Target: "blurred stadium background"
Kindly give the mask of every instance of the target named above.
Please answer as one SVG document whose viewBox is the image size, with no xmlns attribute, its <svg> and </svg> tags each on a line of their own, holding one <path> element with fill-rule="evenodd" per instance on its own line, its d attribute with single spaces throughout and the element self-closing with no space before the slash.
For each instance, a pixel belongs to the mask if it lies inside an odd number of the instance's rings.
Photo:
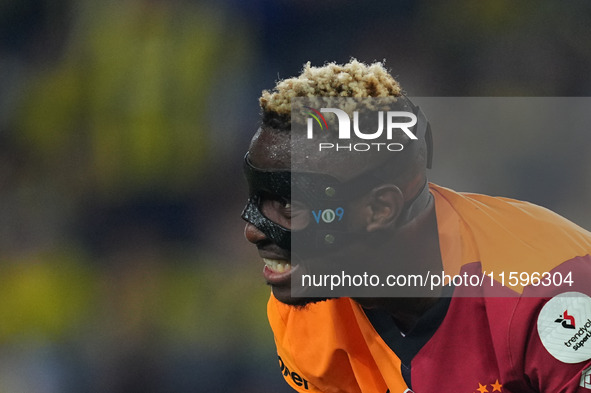
<svg viewBox="0 0 591 393">
<path fill-rule="evenodd" d="M 243 240 L 240 213 L 246 193 L 241 176 L 242 156 L 257 125 L 259 92 L 281 78 L 295 75 L 307 60 L 318 66 L 327 61 L 345 62 L 352 56 L 364 61 L 384 60 L 411 96 L 589 96 L 591 92 L 591 2 L 523 1 L 474 2 L 466 0 L 430 2 L 371 0 L 365 2 L 289 0 L 174 0 L 4 0 L 0 2 L 0 392 L 56 393 L 67 392 L 289 392 L 280 375 L 265 312 L 268 289 L 263 285 L 257 253 Z M 498 130 L 497 138 L 481 141 L 476 130 L 468 130 L 473 145 L 456 146 L 436 131 L 436 165 L 443 162 L 438 176 L 453 188 L 528 199 L 558 211 L 590 229 L 591 167 L 588 123 L 575 130 L 561 129 L 561 145 L 545 135 L 508 141 L 507 130 Z M 491 142 L 518 144 L 514 149 L 489 150 Z"/>
</svg>

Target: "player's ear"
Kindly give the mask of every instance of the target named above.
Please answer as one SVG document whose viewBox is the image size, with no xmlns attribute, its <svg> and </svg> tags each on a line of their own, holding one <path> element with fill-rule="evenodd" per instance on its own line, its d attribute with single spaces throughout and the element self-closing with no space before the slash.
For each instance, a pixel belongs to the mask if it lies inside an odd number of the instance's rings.
<svg viewBox="0 0 591 393">
<path fill-rule="evenodd" d="M 383 185 L 373 189 L 370 193 L 368 203 L 369 213 L 366 217 L 366 231 L 371 232 L 392 228 L 395 224 L 402 211 L 404 204 L 404 196 L 401 190 L 396 185 Z"/>
</svg>

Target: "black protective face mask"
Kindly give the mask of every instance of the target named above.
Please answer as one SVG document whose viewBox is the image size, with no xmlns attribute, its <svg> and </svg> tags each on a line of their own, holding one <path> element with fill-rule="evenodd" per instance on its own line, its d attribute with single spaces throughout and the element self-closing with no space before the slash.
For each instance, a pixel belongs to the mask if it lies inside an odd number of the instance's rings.
<svg viewBox="0 0 591 393">
<path fill-rule="evenodd" d="M 342 182 L 330 175 L 321 173 L 294 172 L 279 170 L 266 170 L 254 167 L 250 162 L 247 153 L 244 159 L 244 173 L 249 186 L 249 198 L 241 217 L 259 230 L 271 241 L 286 250 L 292 250 L 292 236 L 297 239 L 297 244 L 306 246 L 298 248 L 298 253 L 304 249 L 307 253 L 317 255 L 329 252 L 361 235 L 346 230 L 347 207 L 349 202 L 363 195 L 379 185 L 386 183 L 397 174 L 386 171 L 395 165 L 394 161 L 404 162 L 416 154 L 416 144 L 410 142 L 400 154 L 393 155 L 393 159 L 350 180 Z M 293 231 L 274 222 L 262 213 L 260 206 L 265 195 L 273 195 L 289 201 L 296 200 L 304 204 L 309 209 L 311 216 L 309 224 L 305 228 Z M 418 120 L 414 132 L 419 140 L 425 138 L 428 152 L 427 167 L 431 168 L 431 135 L 429 123 L 419 108 L 412 106 Z M 429 192 L 426 186 L 414 198 L 405 204 L 405 212 L 410 211 L 413 203 L 422 195 Z"/>
</svg>

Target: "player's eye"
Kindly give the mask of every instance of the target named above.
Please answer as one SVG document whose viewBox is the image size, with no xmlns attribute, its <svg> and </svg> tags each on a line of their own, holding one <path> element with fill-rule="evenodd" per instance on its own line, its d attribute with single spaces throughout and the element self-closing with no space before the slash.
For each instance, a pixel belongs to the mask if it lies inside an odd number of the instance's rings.
<svg viewBox="0 0 591 393">
<path fill-rule="evenodd" d="M 268 218 L 275 222 L 279 223 L 278 220 L 281 221 L 281 218 L 289 218 L 290 214 L 291 206 L 291 201 L 287 198 L 275 195 L 269 194 L 263 194 L 260 199 L 260 208 L 262 213 Z"/>
<path fill-rule="evenodd" d="M 292 200 L 288 198 L 276 195 L 266 194 L 262 194 L 260 200 L 260 205 L 259 207 L 263 215 L 272 221 L 286 228 L 296 230 L 301 229 L 307 225 L 309 221 L 309 210 L 300 202 Z"/>
</svg>

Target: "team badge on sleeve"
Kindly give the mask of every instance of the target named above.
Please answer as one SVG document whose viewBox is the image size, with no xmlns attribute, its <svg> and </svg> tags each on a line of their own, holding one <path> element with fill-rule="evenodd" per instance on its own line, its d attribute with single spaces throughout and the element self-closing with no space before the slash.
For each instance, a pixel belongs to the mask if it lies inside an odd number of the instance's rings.
<svg viewBox="0 0 591 393">
<path fill-rule="evenodd" d="M 578 292 L 567 292 L 555 296 L 546 303 L 538 316 L 537 325 L 539 336 L 543 345 L 549 353 L 557 359 L 565 363 L 577 363 L 591 359 L 591 297 Z"/>
</svg>

